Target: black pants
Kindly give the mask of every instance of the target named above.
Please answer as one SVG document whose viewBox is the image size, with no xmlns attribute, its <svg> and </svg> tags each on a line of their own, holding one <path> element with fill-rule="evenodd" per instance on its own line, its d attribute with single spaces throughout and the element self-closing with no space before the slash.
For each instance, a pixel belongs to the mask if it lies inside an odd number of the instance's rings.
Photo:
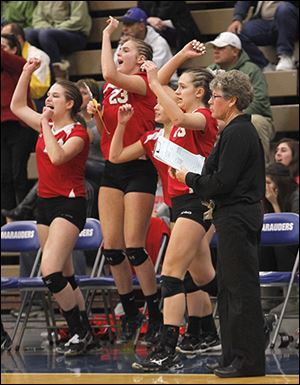
<svg viewBox="0 0 300 385">
<path fill-rule="evenodd" d="M 218 260 L 217 264 L 218 284 L 218 300 L 223 357 L 223 366 L 233 365 L 245 373 L 264 374 L 265 370 L 265 355 L 263 325 L 263 316 L 261 307 L 258 262 L 258 248 L 263 218 L 262 208 L 260 204 L 247 205 L 243 203 L 214 210 L 214 221 L 218 237 Z"/>
<path fill-rule="evenodd" d="M 12 209 L 23 200 L 29 190 L 30 186 L 27 176 L 27 164 L 31 151 L 33 151 L 36 138 L 35 132 L 30 128 L 21 126 L 19 122 L 15 121 L 9 121 L 1 124 L 1 208 L 8 209 Z"/>
</svg>

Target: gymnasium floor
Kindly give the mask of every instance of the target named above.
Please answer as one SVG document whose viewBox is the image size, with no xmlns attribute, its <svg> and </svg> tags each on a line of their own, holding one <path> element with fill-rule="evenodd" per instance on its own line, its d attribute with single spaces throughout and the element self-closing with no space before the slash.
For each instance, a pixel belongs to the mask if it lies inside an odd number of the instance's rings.
<svg viewBox="0 0 300 385">
<path fill-rule="evenodd" d="M 299 383 L 299 351 L 296 347 L 295 343 L 291 343 L 288 348 L 280 349 L 276 347 L 273 351 L 267 350 L 266 354 L 267 370 L 267 376 L 263 377 L 236 379 L 219 379 L 208 371 L 205 365 L 221 353 L 211 353 L 207 355 L 202 355 L 191 359 L 183 358 L 184 368 L 178 372 L 151 374 L 144 374 L 133 370 L 130 365 L 137 357 L 144 357 L 148 351 L 142 346 L 138 346 L 135 353 L 131 344 L 121 346 L 109 345 L 105 346 L 101 352 L 87 354 L 82 356 L 69 358 L 56 354 L 47 344 L 45 340 L 40 339 L 40 330 L 35 330 L 35 336 L 26 336 L 24 343 L 25 348 L 21 348 L 20 352 L 13 351 L 1 353 L 1 383 L 10 384 L 22 384 L 33 383 L 39 384 L 54 383 L 59 384 L 70 383 L 94 383 L 117 384 L 121 383 L 144 384 L 179 384 L 220 383 L 257 383 L 280 384 Z"/>
</svg>

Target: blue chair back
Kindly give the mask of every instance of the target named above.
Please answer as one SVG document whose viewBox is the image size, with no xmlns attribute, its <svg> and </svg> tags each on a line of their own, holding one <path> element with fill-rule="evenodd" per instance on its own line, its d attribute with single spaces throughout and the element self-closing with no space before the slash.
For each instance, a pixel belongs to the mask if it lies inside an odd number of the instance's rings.
<svg viewBox="0 0 300 385">
<path fill-rule="evenodd" d="M 261 236 L 261 246 L 266 246 L 294 245 L 299 243 L 299 215 L 294 213 L 282 212 L 284 213 L 270 213 L 264 215 L 264 221 Z"/>
<path fill-rule="evenodd" d="M 272 213 L 264 214 L 263 226 L 261 234 L 261 246 L 269 246 L 290 245 L 294 245 L 299 243 L 299 215 L 295 213 L 282 212 L 284 213 Z M 217 233 L 214 234 L 210 243 L 211 247 L 217 247 Z"/>
<path fill-rule="evenodd" d="M 40 245 L 38 237 L 36 221 L 29 221 L 19 221 L 11 222 L 6 224 L 1 227 L 1 252 L 16 252 L 35 251 L 39 251 Z"/>
<path fill-rule="evenodd" d="M 99 220 L 98 220 L 94 218 L 87 218 L 84 229 L 80 232 L 79 236 L 74 248 L 78 250 L 95 250 L 99 248 L 102 242 L 103 238 L 102 232 Z"/>
</svg>

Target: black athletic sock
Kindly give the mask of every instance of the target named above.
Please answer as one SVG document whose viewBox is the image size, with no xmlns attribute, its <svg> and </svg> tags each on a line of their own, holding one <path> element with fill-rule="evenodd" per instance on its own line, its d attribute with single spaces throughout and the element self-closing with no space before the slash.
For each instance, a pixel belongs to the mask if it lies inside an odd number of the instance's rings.
<svg viewBox="0 0 300 385">
<path fill-rule="evenodd" d="M 162 332 L 161 343 L 162 345 L 167 347 L 174 353 L 177 345 L 179 334 L 179 326 L 168 325 L 164 325 L 163 328 Z"/>
<path fill-rule="evenodd" d="M 215 324 L 212 314 L 206 316 L 201 318 L 201 323 L 203 334 L 208 334 L 215 335 L 217 334 L 217 330 Z"/>
<path fill-rule="evenodd" d="M 201 335 L 202 331 L 202 321 L 201 323 L 202 318 L 195 316 L 191 316 L 188 318 L 188 322 L 187 333 L 196 337 L 198 337 Z"/>
<path fill-rule="evenodd" d="M 80 312 L 78 306 L 76 305 L 75 307 L 68 311 L 62 311 L 65 318 L 67 322 L 69 329 L 69 333 L 71 336 L 75 334 L 78 334 L 81 338 L 84 336 L 85 332 L 81 318 Z"/>
<path fill-rule="evenodd" d="M 131 292 L 126 294 L 120 295 L 120 299 L 125 313 L 128 317 L 134 317 L 138 314 L 138 310 L 139 311 L 135 301 L 135 296 L 133 291 Z"/>
<path fill-rule="evenodd" d="M 81 318 L 83 326 L 84 326 L 85 330 L 86 331 L 90 331 L 92 334 L 92 330 L 89 320 L 86 310 L 81 310 L 80 313 Z"/>
<path fill-rule="evenodd" d="M 156 320 L 159 322 L 163 321 L 162 320 L 162 314 L 160 310 L 159 309 L 159 300 L 157 292 L 154 294 L 149 296 L 145 296 L 145 299 L 147 303 L 148 311 L 149 315 L 149 319 Z"/>
</svg>

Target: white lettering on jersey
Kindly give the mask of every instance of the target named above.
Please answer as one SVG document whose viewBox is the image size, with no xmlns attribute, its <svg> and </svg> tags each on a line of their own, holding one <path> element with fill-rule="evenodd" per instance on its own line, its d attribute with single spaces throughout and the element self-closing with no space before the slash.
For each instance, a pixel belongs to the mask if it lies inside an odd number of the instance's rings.
<svg viewBox="0 0 300 385">
<path fill-rule="evenodd" d="M 126 104 L 128 101 L 128 93 L 126 90 L 120 89 L 114 89 L 109 97 L 109 103 L 113 105 L 114 104 Z"/>
<path fill-rule="evenodd" d="M 176 138 L 177 137 L 184 137 L 186 135 L 186 131 L 185 128 L 183 128 L 179 127 L 175 132 L 173 136 Z"/>
</svg>

